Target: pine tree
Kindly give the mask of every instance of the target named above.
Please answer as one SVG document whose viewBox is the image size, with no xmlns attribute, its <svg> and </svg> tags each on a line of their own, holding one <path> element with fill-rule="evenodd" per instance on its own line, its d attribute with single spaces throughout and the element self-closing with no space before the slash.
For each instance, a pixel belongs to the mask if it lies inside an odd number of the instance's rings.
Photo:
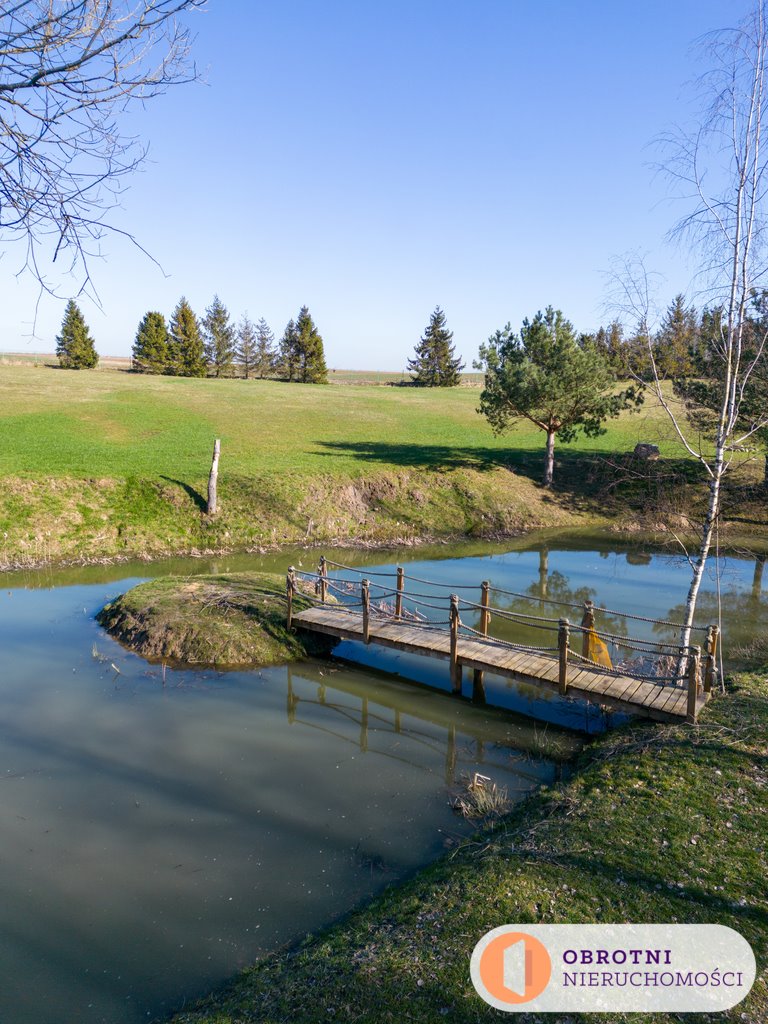
<svg viewBox="0 0 768 1024">
<path fill-rule="evenodd" d="M 297 379 L 304 383 L 312 383 L 327 384 L 327 370 L 324 355 L 323 341 L 314 323 L 307 307 L 303 306 L 300 311 L 295 325 L 296 337 L 297 367 Z"/>
<path fill-rule="evenodd" d="M 204 352 L 204 343 L 199 323 L 186 298 L 182 297 L 172 315 L 169 327 L 169 357 L 167 373 L 180 376 L 193 377 L 206 377 L 207 369 Z"/>
<path fill-rule="evenodd" d="M 244 314 L 241 319 L 237 332 L 237 338 L 235 346 L 234 359 L 241 370 L 245 379 L 249 379 L 255 369 L 257 346 L 257 336 L 256 329 L 248 316 Z"/>
<path fill-rule="evenodd" d="M 164 317 L 161 313 L 152 311 L 145 314 L 138 328 L 132 351 L 133 367 L 137 372 L 159 374 L 166 372 L 169 362 L 169 337 L 167 325 Z"/>
<path fill-rule="evenodd" d="M 264 318 L 260 318 L 256 328 L 256 352 L 254 364 L 254 373 L 261 378 L 269 376 L 275 371 L 276 355 L 274 348 L 274 335 Z"/>
<path fill-rule="evenodd" d="M 81 311 L 74 300 L 70 299 L 66 307 L 60 335 L 56 338 L 57 344 L 56 351 L 61 367 L 70 369 L 93 368 L 98 364 L 98 357 L 91 337 Z"/>
<path fill-rule="evenodd" d="M 459 358 L 454 356 L 454 347 L 452 343 L 453 333 L 447 329 L 445 315 L 438 305 L 432 314 L 424 336 L 416 347 L 414 358 L 408 361 L 408 370 L 411 374 L 413 383 L 419 386 L 438 387 L 453 387 L 460 383 L 461 371 L 464 365 Z"/>
<path fill-rule="evenodd" d="M 279 350 L 277 358 L 277 371 L 280 377 L 289 381 L 297 380 L 298 360 L 298 336 L 295 322 L 292 318 L 287 324 L 279 344 Z"/>
<path fill-rule="evenodd" d="M 205 352 L 209 366 L 217 377 L 226 376 L 231 370 L 235 353 L 235 327 L 231 324 L 228 311 L 216 294 L 212 303 L 207 309 L 203 321 L 203 327 L 206 339 Z"/>
<path fill-rule="evenodd" d="M 563 442 L 571 441 L 581 432 L 592 438 L 605 432 L 604 421 L 642 403 L 642 389 L 633 386 L 617 393 L 615 385 L 616 376 L 592 340 L 583 336 L 577 337 L 572 324 L 558 310 L 548 307 L 531 320 L 525 319 L 518 336 L 513 333 L 510 324 L 495 333 L 480 349 L 480 359 L 476 365 L 485 369 L 484 389 L 481 394 L 479 411 L 485 415 L 495 433 L 500 433 L 517 419 L 525 419 L 546 433 L 546 453 L 543 483 L 546 488 L 552 485 L 556 436 Z"/>
<path fill-rule="evenodd" d="M 693 363 L 698 345 L 698 323 L 695 308 L 685 306 L 685 299 L 682 294 L 678 294 L 668 308 L 654 342 L 654 358 L 659 376 L 673 378 L 687 377 L 693 371 Z"/>
</svg>

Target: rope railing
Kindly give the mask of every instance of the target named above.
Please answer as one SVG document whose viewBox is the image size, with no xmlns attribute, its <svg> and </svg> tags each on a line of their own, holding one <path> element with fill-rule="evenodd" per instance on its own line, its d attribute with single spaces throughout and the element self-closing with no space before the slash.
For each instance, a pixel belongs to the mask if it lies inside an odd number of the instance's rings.
<svg viewBox="0 0 768 1024">
<path fill-rule="evenodd" d="M 624 666 L 620 668 L 599 665 L 601 672 L 618 678 L 627 676 L 652 683 L 670 682 L 676 684 L 688 678 L 685 673 L 662 676 L 637 671 L 630 666 Z M 589 658 L 581 655 L 569 648 L 568 653 L 569 661 L 579 662 L 591 668 L 595 668 L 595 662 Z"/>
<path fill-rule="evenodd" d="M 677 686 L 688 679 L 688 711 L 695 716 L 697 694 L 701 689 L 702 647 L 606 632 L 595 627 L 595 614 L 602 613 L 636 621 L 682 629 L 682 624 L 608 609 L 586 601 L 581 605 L 514 592 L 483 582 L 480 586 L 462 585 L 460 591 L 481 590 L 480 603 L 458 595 L 453 586 L 408 574 L 399 566 L 395 572 L 371 572 L 321 557 L 318 571 L 290 569 L 287 578 L 288 625 L 292 621 L 292 595 L 300 594 L 314 605 L 324 605 L 330 600 L 333 608 L 358 615 L 362 608 L 363 641 L 370 643 L 370 619 L 385 623 L 405 622 L 420 629 L 450 634 L 450 659 L 454 691 L 461 690 L 458 636 L 480 640 L 489 646 L 550 658 L 557 655 L 559 666 L 559 687 L 562 694 L 567 693 L 569 664 L 587 666 L 606 675 Z M 502 608 L 491 603 L 491 593 L 583 611 L 581 624 Z M 521 628 L 557 634 L 557 646 L 540 645 L 489 635 L 491 616 Z M 717 626 L 691 627 L 707 634 L 702 688 L 708 692 L 716 675 L 716 655 L 719 632 Z M 445 612 L 446 604 L 437 594 L 407 589 L 410 582 L 433 588 L 451 589 L 448 619 L 427 616 L 424 612 Z M 461 620 L 461 611 L 479 614 L 478 629 Z M 359 579 L 329 578 L 329 568 L 358 575 Z M 619 651 L 635 652 L 639 657 L 612 665 Z M 570 648 L 573 635 L 582 636 L 581 653 Z M 475 685 L 482 689 L 483 670 L 475 669 Z M 394 588 L 367 578 L 396 579 Z M 300 582 L 311 582 L 314 593 L 306 593 Z M 670 674 L 667 665 L 675 658 L 677 671 Z"/>
</svg>

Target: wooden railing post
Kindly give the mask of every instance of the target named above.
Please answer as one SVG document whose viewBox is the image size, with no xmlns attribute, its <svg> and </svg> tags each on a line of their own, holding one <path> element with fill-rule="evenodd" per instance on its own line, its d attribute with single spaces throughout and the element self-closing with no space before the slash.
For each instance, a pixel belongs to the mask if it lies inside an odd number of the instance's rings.
<svg viewBox="0 0 768 1024">
<path fill-rule="evenodd" d="M 699 689 L 700 674 L 701 648 L 697 645 L 690 648 L 688 664 L 688 689 L 687 712 L 687 721 L 692 723 L 696 721 L 697 711 L 697 700 Z"/>
<path fill-rule="evenodd" d="M 363 630 L 363 640 L 365 644 L 369 644 L 370 640 L 370 580 L 364 579 L 361 586 L 362 594 L 362 608 Z"/>
<path fill-rule="evenodd" d="M 589 651 L 590 645 L 590 636 L 587 631 L 594 629 L 595 622 L 593 601 L 584 601 L 584 612 L 581 624 L 583 630 L 582 637 L 582 657 L 589 659 L 590 655 Z"/>
<path fill-rule="evenodd" d="M 320 557 L 319 572 L 320 596 L 321 603 L 325 603 L 327 595 L 327 584 L 328 572 L 325 555 Z"/>
<path fill-rule="evenodd" d="M 567 667 L 569 648 L 570 626 L 568 618 L 559 620 L 558 638 L 559 660 L 559 688 L 561 694 L 566 694 L 567 690 Z"/>
<path fill-rule="evenodd" d="M 462 687 L 462 670 L 458 660 L 458 638 L 460 617 L 459 612 L 459 599 L 457 595 L 451 595 L 449 619 L 450 625 L 450 671 L 453 694 L 460 694 Z"/>
<path fill-rule="evenodd" d="M 481 609 L 479 626 L 479 630 L 484 636 L 488 636 L 488 631 L 490 620 L 490 604 L 489 595 L 490 585 L 489 581 L 483 581 L 481 585 Z"/>
<path fill-rule="evenodd" d="M 704 686 L 705 693 L 711 692 L 716 672 L 716 661 L 719 633 L 719 627 L 716 625 L 709 625 L 707 634 L 706 659 Z"/>
<path fill-rule="evenodd" d="M 295 582 L 295 568 L 290 565 L 286 578 L 287 621 L 287 627 L 289 631 L 292 627 L 293 603 L 293 598 L 296 587 Z"/>
<path fill-rule="evenodd" d="M 480 603 L 481 607 L 478 631 L 484 636 L 488 636 L 488 631 L 490 620 L 490 602 L 489 595 L 490 585 L 489 581 L 483 581 L 481 585 L 481 599 Z M 484 671 L 481 669 L 475 669 L 473 673 L 473 693 L 472 698 L 474 702 L 484 704 L 486 700 L 484 685 Z"/>
<path fill-rule="evenodd" d="M 395 617 L 399 620 L 402 616 L 402 604 L 404 585 L 404 568 L 400 567 L 397 567 L 396 599 L 395 600 Z"/>
</svg>

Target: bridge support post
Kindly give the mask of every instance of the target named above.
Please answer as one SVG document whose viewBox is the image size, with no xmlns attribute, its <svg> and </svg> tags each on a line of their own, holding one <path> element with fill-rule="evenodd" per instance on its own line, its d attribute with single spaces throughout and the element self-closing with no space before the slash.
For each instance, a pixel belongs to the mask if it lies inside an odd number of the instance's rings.
<svg viewBox="0 0 768 1024">
<path fill-rule="evenodd" d="M 370 580 L 364 579 L 361 586 L 362 594 L 362 608 L 363 630 L 363 640 L 365 644 L 369 644 L 370 640 Z"/>
<path fill-rule="evenodd" d="M 462 686 L 462 668 L 458 661 L 458 635 L 460 618 L 459 613 L 459 599 L 457 595 L 451 595 L 449 620 L 450 624 L 450 670 L 452 689 L 453 694 L 461 694 Z"/>
<path fill-rule="evenodd" d="M 719 635 L 719 627 L 716 625 L 710 625 L 707 634 L 707 644 L 706 649 L 707 653 L 705 670 L 704 685 L 705 694 L 711 692 L 716 672 L 716 659 Z"/>
<path fill-rule="evenodd" d="M 489 593 L 490 585 L 489 581 L 483 581 L 481 585 L 481 607 L 479 625 L 479 631 L 483 636 L 487 636 L 490 619 L 490 610 Z M 474 703 L 486 704 L 486 696 L 484 686 L 484 671 L 480 669 L 475 669 L 473 673 L 473 693 L 472 698 Z"/>
<path fill-rule="evenodd" d="M 327 586 L 328 570 L 325 556 L 320 556 L 319 573 L 319 579 L 320 599 L 323 604 L 326 602 L 327 594 Z"/>
<path fill-rule="evenodd" d="M 396 587 L 395 610 L 395 617 L 398 621 L 402 616 L 402 602 L 404 586 L 404 569 L 401 567 L 397 567 L 397 580 Z"/>
<path fill-rule="evenodd" d="M 558 639 L 559 661 L 559 689 L 561 694 L 565 695 L 567 691 L 567 666 L 569 649 L 570 627 L 569 619 L 559 619 Z"/>
<path fill-rule="evenodd" d="M 696 722 L 697 712 L 697 699 L 699 688 L 701 653 L 701 648 L 697 645 L 690 648 L 688 664 L 688 688 L 687 711 L 687 722 L 692 723 Z"/>
<path fill-rule="evenodd" d="M 286 578 L 287 626 L 288 631 L 292 628 L 293 598 L 296 587 L 295 567 L 290 566 Z"/>
</svg>

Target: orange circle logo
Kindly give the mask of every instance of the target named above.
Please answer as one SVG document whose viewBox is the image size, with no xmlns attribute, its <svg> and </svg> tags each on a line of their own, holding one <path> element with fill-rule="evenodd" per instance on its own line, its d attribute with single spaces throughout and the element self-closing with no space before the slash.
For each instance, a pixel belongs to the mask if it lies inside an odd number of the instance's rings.
<svg viewBox="0 0 768 1024">
<path fill-rule="evenodd" d="M 511 926 L 505 926 L 493 930 L 485 935 L 476 946 L 471 958 L 471 975 L 474 986 L 483 999 L 497 1009 L 508 1010 L 516 1009 L 521 1004 L 530 1002 L 542 993 L 549 983 L 552 971 L 551 960 L 547 949 L 538 939 Z"/>
</svg>

